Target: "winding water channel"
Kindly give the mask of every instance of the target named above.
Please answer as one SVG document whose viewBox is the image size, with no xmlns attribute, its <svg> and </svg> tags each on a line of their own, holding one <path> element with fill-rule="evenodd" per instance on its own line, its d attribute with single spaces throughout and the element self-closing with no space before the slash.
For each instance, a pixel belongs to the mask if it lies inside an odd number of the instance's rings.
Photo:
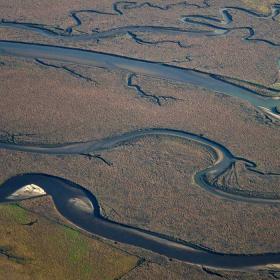
<svg viewBox="0 0 280 280">
<path fill-rule="evenodd" d="M 26 185 L 35 184 L 44 190 L 47 194 L 51 195 L 58 211 L 67 219 L 79 227 L 90 232 L 112 240 L 144 248 L 166 256 L 194 264 L 198 264 L 211 267 L 218 269 L 234 269 L 243 270 L 266 269 L 269 265 L 280 263 L 280 254 L 240 255 L 222 254 L 203 249 L 191 244 L 181 241 L 177 241 L 167 236 L 117 223 L 104 218 L 101 213 L 97 198 L 89 191 L 74 183 L 64 179 L 43 174 L 24 174 L 10 179 L 3 184 L 0 189 L 0 198 L 1 202 L 7 202 L 26 198 L 14 194 Z M 269 199 L 258 197 L 243 196 L 224 191 L 208 181 L 208 177 L 218 177 L 231 167 L 234 162 L 238 160 L 246 160 L 235 156 L 226 148 L 218 143 L 201 136 L 182 131 L 167 129 L 145 129 L 131 132 L 97 141 L 69 144 L 49 147 L 45 146 L 32 146 L 7 143 L 1 143 L 0 148 L 27 152 L 51 154 L 55 155 L 60 154 L 78 154 L 83 155 L 108 150 L 145 136 L 164 136 L 180 138 L 196 142 L 204 146 L 212 152 L 216 160 L 212 166 L 196 173 L 194 177 L 196 182 L 199 186 L 216 195 L 232 200 L 243 201 L 253 203 L 265 203 L 276 204 L 280 203 L 280 199 Z"/>
<path fill-rule="evenodd" d="M 191 69 L 183 68 L 155 62 L 137 59 L 105 53 L 80 49 L 54 46 L 50 45 L 37 44 L 11 41 L 6 41 L 0 40 L 0 55 L 8 55 L 34 59 L 39 58 L 73 63 L 90 66 L 100 66 L 112 69 L 118 69 L 160 78 L 171 80 L 178 82 L 190 84 L 208 89 L 208 90 L 218 92 L 227 95 L 240 98 L 249 102 L 256 107 L 263 108 L 275 115 L 274 118 L 280 118 L 276 111 L 276 106 L 280 105 L 280 99 L 277 97 L 268 97 L 260 95 L 256 92 L 250 89 L 222 79 L 220 76 Z"/>
<path fill-rule="evenodd" d="M 198 246 L 157 233 L 114 222 L 104 217 L 96 197 L 85 188 L 65 179 L 45 174 L 30 173 L 16 176 L 3 183 L 0 188 L 0 202 L 4 203 L 21 200 L 47 194 L 51 196 L 57 209 L 64 217 L 77 226 L 87 231 L 115 241 L 137 246 L 169 257 L 191 263 L 218 269 L 241 270 L 250 270 L 276 268 L 272 265 L 280 265 L 280 253 L 270 253 L 250 255 L 224 254 L 207 250 Z M 44 59 L 90 66 L 100 66 L 116 70 L 124 70 L 131 74 L 128 85 L 136 87 L 132 82 L 132 76 L 136 73 L 201 87 L 205 89 L 241 99 L 260 109 L 271 117 L 280 120 L 280 115 L 275 108 L 280 105 L 280 98 L 275 95 L 280 92 L 269 88 L 273 96 L 264 96 L 246 86 L 230 81 L 224 77 L 209 73 L 150 61 L 131 58 L 108 53 L 43 44 L 0 40 L 0 55 L 14 56 L 32 59 Z M 131 141 L 135 141 L 139 138 L 157 136 L 174 137 L 195 142 L 207 148 L 214 156 L 215 160 L 213 165 L 194 174 L 194 180 L 197 185 L 212 194 L 224 199 L 246 203 L 279 204 L 280 199 L 232 192 L 228 189 L 223 189 L 213 182 L 231 168 L 238 161 L 243 161 L 248 169 L 257 171 L 255 163 L 234 155 L 223 145 L 199 135 L 184 131 L 164 128 L 147 128 L 141 130 L 137 130 L 99 140 L 50 146 L 44 145 L 20 144 L 0 142 L 0 149 L 13 150 L 34 153 L 41 153 L 51 155 L 90 155 L 115 148 Z M 279 5 L 272 6 L 271 14 L 263 15 L 235 7 L 228 7 L 220 10 L 222 19 L 200 15 L 190 15 L 180 18 L 185 23 L 209 27 L 210 31 L 200 30 L 189 30 L 172 27 L 152 26 L 128 26 L 88 35 L 70 36 L 73 29 L 82 23 L 77 14 L 88 13 L 114 15 L 123 15 L 124 9 L 132 9 L 142 7 L 132 2 L 122 6 L 117 5 L 113 6 L 113 13 L 93 10 L 75 11 L 70 14 L 76 24 L 66 30 L 60 28 L 52 29 L 41 24 L 12 22 L 1 20 L 0 27 L 22 28 L 48 36 L 74 40 L 99 39 L 136 31 L 169 33 L 197 33 L 201 35 L 222 35 L 239 28 L 233 28 L 227 27 L 232 21 L 231 10 L 235 9 L 256 17 L 274 20 L 280 13 Z M 153 5 L 148 2 L 145 4 L 152 8 L 167 10 L 173 5 L 159 6 Z M 23 194 L 27 186 L 36 186 L 38 192 Z M 244 27 L 249 33 L 245 40 L 253 40 L 254 30 L 248 27 Z M 268 41 L 273 47 L 279 44 Z M 198 8 L 208 7 L 204 1 L 204 6 Z"/>
<path fill-rule="evenodd" d="M 9 197 L 15 192 L 25 186 L 31 184 L 35 184 L 43 189 L 48 194 L 52 196 L 55 205 L 58 211 L 67 219 L 77 226 L 94 234 L 116 241 L 136 246 L 156 252 L 163 255 L 190 263 L 211 267 L 218 269 L 243 270 L 268 269 L 271 265 L 280 263 L 280 254 L 239 255 L 216 253 L 182 241 L 176 241 L 166 236 L 145 230 L 132 227 L 111 221 L 103 217 L 96 197 L 91 193 L 77 184 L 64 179 L 43 174 L 26 174 L 14 177 L 5 182 L 0 189 L 0 202 L 7 202 L 19 200 L 21 198 L 10 199 Z"/>
<path fill-rule="evenodd" d="M 216 142 L 199 135 L 179 130 L 163 128 L 146 128 L 148 129 L 137 130 L 96 141 L 92 141 L 76 143 L 70 143 L 50 146 L 42 145 L 27 145 L 10 143 L 0 142 L 0 148 L 4 149 L 20 151 L 53 155 L 91 155 L 102 151 L 106 151 L 122 145 L 128 142 L 134 141 L 142 137 L 149 136 L 164 136 L 180 138 L 195 142 L 206 147 L 213 155 L 216 160 L 213 166 L 201 171 L 197 172 L 194 178 L 196 183 L 201 187 L 214 194 L 231 200 L 242 201 L 249 203 L 269 203 L 276 204 L 280 203 L 280 199 L 266 198 L 259 196 L 231 193 L 229 190 L 225 191 L 217 185 L 212 183 L 213 179 L 216 179 L 223 174 L 238 161 L 243 161 L 251 169 L 255 169 L 256 165 L 252 162 L 243 158 L 234 156 L 227 148 Z"/>
</svg>

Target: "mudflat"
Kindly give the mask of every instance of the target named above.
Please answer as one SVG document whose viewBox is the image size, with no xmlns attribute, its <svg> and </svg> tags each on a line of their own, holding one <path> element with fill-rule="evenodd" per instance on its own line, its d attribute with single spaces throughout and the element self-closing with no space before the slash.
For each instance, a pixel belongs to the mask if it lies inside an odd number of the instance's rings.
<svg viewBox="0 0 280 280">
<path fill-rule="evenodd" d="M 0 94 L 0 163 L 1 241 L 0 245 L 1 277 L 16 279 L 22 275 L 27 279 L 65 279 L 219 279 L 270 279 L 280 277 L 279 213 L 280 193 L 280 150 L 279 146 L 280 68 L 280 3 L 268 1 L 196 1 L 103 1 L 65 1 L 42 3 L 32 1 L 0 3 Z M 38 238 L 45 234 L 56 236 L 55 240 Z"/>
</svg>

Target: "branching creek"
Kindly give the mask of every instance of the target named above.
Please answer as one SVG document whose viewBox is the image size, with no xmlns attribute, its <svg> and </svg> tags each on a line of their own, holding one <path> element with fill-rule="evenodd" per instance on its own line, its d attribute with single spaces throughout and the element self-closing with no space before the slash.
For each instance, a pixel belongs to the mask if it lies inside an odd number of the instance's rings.
<svg viewBox="0 0 280 280">
<path fill-rule="evenodd" d="M 271 264 L 280 263 L 280 254 L 242 255 L 233 255 L 216 253 L 182 241 L 174 240 L 167 236 L 117 223 L 109 220 L 102 216 L 97 198 L 91 193 L 82 187 L 75 184 L 64 179 L 51 176 L 44 174 L 23 174 L 10 179 L 3 184 L 0 189 L 0 197 L 2 202 L 14 201 L 20 199 L 20 197 L 13 197 L 13 193 L 25 186 L 29 184 L 35 184 L 41 187 L 47 194 L 51 195 L 58 211 L 70 221 L 79 227 L 93 233 L 115 241 L 141 247 L 169 257 L 195 264 L 211 267 L 218 269 L 245 270 L 264 269 Z M 152 128 L 148 129 L 138 130 L 104 139 L 99 141 L 92 141 L 81 143 L 77 143 L 54 146 L 40 146 L 24 145 L 8 143 L 1 143 L 0 148 L 18 151 L 56 155 L 64 154 L 69 155 L 74 154 L 83 155 L 92 154 L 113 148 L 142 137 L 160 135 L 180 138 L 196 142 L 208 148 L 214 155 L 216 159 L 214 165 L 196 173 L 194 179 L 197 185 L 212 193 L 222 198 L 250 203 L 276 204 L 280 203 L 280 199 L 270 199 L 259 197 L 249 196 L 226 192 L 215 185 L 211 185 L 211 178 L 217 178 L 229 168 L 237 161 L 242 160 L 251 168 L 256 168 L 255 164 L 243 158 L 236 157 L 226 148 L 218 143 L 201 136 L 182 131 L 162 128 Z M 92 211 L 85 211 L 70 201 L 81 200 L 89 206 Z"/>
<path fill-rule="evenodd" d="M 158 233 L 111 221 L 103 215 L 97 198 L 85 188 L 66 179 L 45 174 L 29 173 L 15 176 L 4 182 L 0 188 L 0 203 L 6 203 L 28 199 L 40 195 L 50 195 L 54 202 L 56 209 L 67 219 L 78 227 L 89 232 L 111 240 L 136 246 L 155 252 L 162 255 L 189 263 L 222 270 L 264 270 L 280 266 L 280 253 L 248 254 L 225 254 L 209 250 L 199 246 Z M 221 76 L 196 70 L 150 61 L 121 56 L 113 54 L 81 49 L 42 44 L 0 40 L 0 55 L 20 57 L 35 60 L 39 63 L 48 66 L 43 60 L 48 60 L 73 63 L 78 65 L 99 66 L 115 70 L 122 70 L 129 73 L 127 80 L 128 85 L 136 90 L 139 95 L 152 100 L 159 105 L 162 99 L 171 97 L 148 95 L 137 85 L 132 81 L 136 73 L 201 87 L 211 91 L 239 98 L 248 102 L 254 106 L 260 108 L 274 118 L 279 118 L 276 107 L 280 105 L 280 100 L 276 95 L 279 91 L 267 87 L 276 96 L 264 96 L 249 87 L 240 85 Z M 213 155 L 215 159 L 213 165 L 197 172 L 194 176 L 195 183 L 206 191 L 223 199 L 239 202 L 261 204 L 276 205 L 280 204 L 280 198 L 270 198 L 259 195 L 249 195 L 245 193 L 236 193 L 218 186 L 214 182 L 237 162 L 242 160 L 248 170 L 267 175 L 280 175 L 275 173 L 264 173 L 258 170 L 255 163 L 246 159 L 234 155 L 224 146 L 203 136 L 180 130 L 165 128 L 145 128 L 93 141 L 52 145 L 22 144 L 0 141 L 0 149 L 52 155 L 91 155 L 112 149 L 143 137 L 151 137 L 155 136 L 174 137 L 194 142 L 206 147 Z M 71 34 L 73 29 L 82 24 L 78 14 L 90 12 L 96 14 L 122 16 L 125 10 L 140 8 L 144 5 L 154 9 L 168 10 L 175 5 L 196 5 L 184 2 L 162 6 L 153 5 L 148 2 L 142 3 L 120 1 L 113 4 L 113 12 L 104 12 L 93 10 L 76 11 L 70 12 L 75 24 L 66 30 L 50 28 L 40 24 L 11 22 L 1 20 L 0 27 L 8 27 L 23 28 L 41 33 L 48 36 L 60 36 L 64 38 L 84 40 L 88 38 L 93 39 L 117 35 L 123 32 L 130 32 L 135 39 L 142 40 L 133 35 L 133 31 L 168 32 L 195 32 L 201 35 L 218 35 L 225 34 L 232 30 L 226 27 L 233 20 L 229 10 L 234 9 L 253 16 L 274 19 L 279 15 L 279 7 L 273 5 L 271 15 L 261 15 L 245 9 L 236 7 L 228 7 L 221 10 L 222 19 L 213 18 L 200 15 L 183 16 L 182 21 L 202 26 L 206 25 L 215 31 L 199 31 L 180 29 L 173 27 L 163 27 L 145 26 L 125 27 L 105 32 L 75 36 Z M 29 185 L 35 185 L 42 191 L 35 195 L 31 193 L 30 196 L 19 195 Z M 67 71 L 76 76 L 86 79 L 65 66 L 53 66 Z M 252 40 L 254 30 L 248 28 L 250 35 L 243 39 Z M 208 7 L 208 1 L 204 1 L 202 6 L 197 5 L 198 10 Z M 264 42 L 277 47 L 277 43 L 259 39 Z M 179 41 L 174 42 L 180 46 Z"/>
<path fill-rule="evenodd" d="M 61 47 L 50 45 L 39 44 L 11 41 L 0 40 L 0 55 L 8 55 L 26 58 L 37 59 L 43 59 L 67 62 L 90 66 L 96 66 L 119 70 L 124 70 L 129 72 L 143 74 L 148 76 L 157 77 L 177 82 L 190 84 L 208 89 L 208 90 L 239 98 L 247 101 L 257 107 L 266 109 L 269 113 L 274 115 L 275 118 L 280 118 L 276 111 L 276 107 L 280 104 L 280 97 L 263 96 L 248 87 L 239 85 L 227 80 L 221 76 L 196 70 L 185 68 L 144 60 L 136 59 L 128 57 L 105 53 L 74 48 Z"/>
</svg>

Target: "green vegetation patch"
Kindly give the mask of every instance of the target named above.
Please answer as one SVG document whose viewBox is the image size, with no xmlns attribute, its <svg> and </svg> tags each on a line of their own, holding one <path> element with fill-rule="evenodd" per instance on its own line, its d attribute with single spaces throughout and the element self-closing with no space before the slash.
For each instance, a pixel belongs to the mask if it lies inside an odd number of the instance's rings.
<svg viewBox="0 0 280 280">
<path fill-rule="evenodd" d="M 80 232 L 74 230 L 66 227 L 64 230 L 66 239 L 68 240 L 69 244 L 68 250 L 69 252 L 68 256 L 68 260 L 71 264 L 76 265 L 80 265 L 80 268 L 84 275 L 88 275 L 92 272 L 93 266 L 90 265 L 90 263 L 85 261 L 85 259 L 90 252 L 89 244 L 88 243 L 83 237 Z"/>
<path fill-rule="evenodd" d="M 17 205 L 13 204 L 0 205 L 0 234 L 1 238 L 0 243 L 0 267 L 0 279 L 70 279 L 97 280 L 108 279 L 116 279 L 130 270 L 137 265 L 138 258 L 125 253 L 102 242 L 93 239 L 85 235 L 79 231 L 66 226 L 57 224 L 35 214 L 31 213 Z M 36 223 L 29 223 L 32 221 L 36 221 Z"/>
<path fill-rule="evenodd" d="M 23 209 L 17 205 L 15 204 L 11 204 L 7 205 L 0 205 L 0 207 L 1 217 L 11 221 L 12 222 L 16 222 L 14 223 L 21 224 L 28 223 L 29 219 L 28 218 L 28 213 Z"/>
</svg>

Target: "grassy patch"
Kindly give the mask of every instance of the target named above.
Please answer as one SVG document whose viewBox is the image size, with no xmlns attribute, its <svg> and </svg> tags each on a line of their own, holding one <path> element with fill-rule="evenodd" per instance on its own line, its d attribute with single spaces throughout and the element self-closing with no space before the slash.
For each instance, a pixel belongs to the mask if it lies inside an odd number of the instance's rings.
<svg viewBox="0 0 280 280">
<path fill-rule="evenodd" d="M 1 234 L 0 248 L 3 248 L 3 252 L 15 257 L 11 259 L 4 255 L 0 256 L 0 279 L 92 279 L 115 279 L 122 275 L 131 269 L 136 265 L 138 258 L 128 255 L 101 242 L 92 239 L 82 234 L 78 231 L 65 226 L 55 224 L 39 216 L 30 213 L 16 205 L 0 205 L 0 236 Z M 35 219 L 39 221 L 31 226 L 23 225 Z M 17 258 L 29 261 L 17 262 Z"/>
<path fill-rule="evenodd" d="M 0 209 L 1 215 L 3 218 L 9 219 L 14 222 L 18 224 L 23 224 L 28 222 L 28 216 L 27 212 L 23 209 L 14 204 L 9 204 L 11 205 L 0 205 Z"/>
<path fill-rule="evenodd" d="M 80 263 L 80 268 L 83 275 L 86 276 L 90 276 L 91 273 L 93 268 L 88 261 L 87 263 L 85 259 L 85 258 L 90 250 L 89 245 L 80 233 L 80 232 L 73 230 L 69 228 L 65 228 L 64 230 L 65 234 L 65 238 L 68 240 L 69 244 L 68 251 L 69 249 L 68 257 L 68 261 L 73 265 L 79 265 Z"/>
</svg>

